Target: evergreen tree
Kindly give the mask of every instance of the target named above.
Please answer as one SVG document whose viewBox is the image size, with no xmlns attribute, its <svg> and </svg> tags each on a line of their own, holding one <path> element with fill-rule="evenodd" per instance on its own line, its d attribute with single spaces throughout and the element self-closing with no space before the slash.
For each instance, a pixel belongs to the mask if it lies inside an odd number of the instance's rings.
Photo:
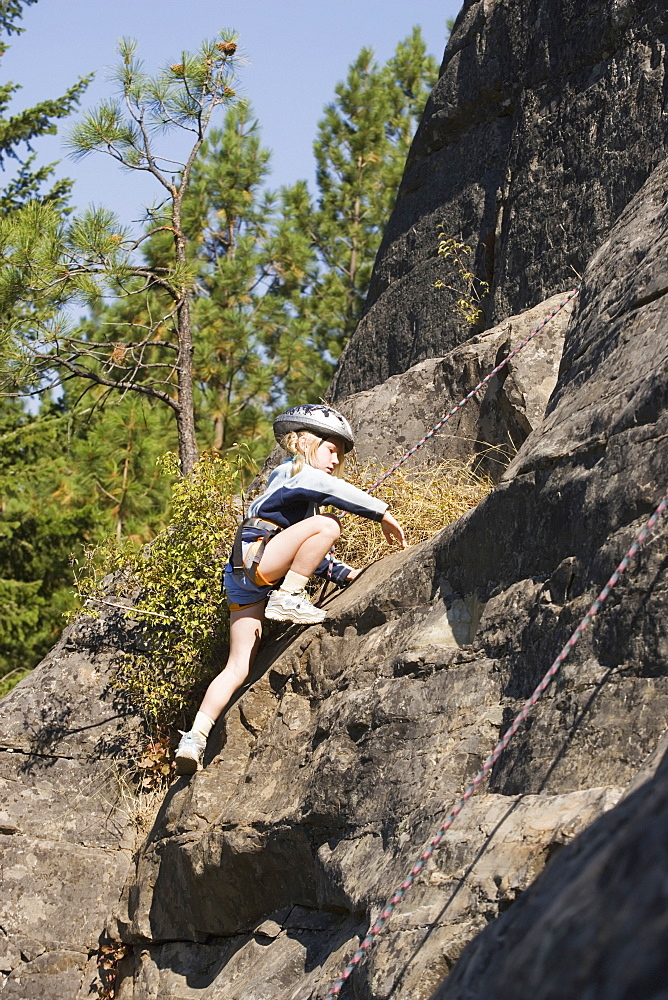
<svg viewBox="0 0 668 1000">
<path fill-rule="evenodd" d="M 295 296 L 307 280 L 307 274 L 314 271 L 315 259 L 307 229 L 299 228 L 299 205 L 308 213 L 310 205 L 304 183 L 282 189 L 278 195 L 263 189 L 269 167 L 269 152 L 261 146 L 258 126 L 247 104 L 229 110 L 223 131 L 212 134 L 195 171 L 192 189 L 200 250 L 200 286 L 203 293 L 196 303 L 194 315 L 198 332 L 195 367 L 204 398 L 204 409 L 213 423 L 212 445 L 220 451 L 243 438 L 258 459 L 270 441 L 270 415 L 280 396 L 286 344 L 281 351 L 276 346 L 283 335 L 296 338 L 292 321 L 296 312 Z"/>
<path fill-rule="evenodd" d="M 279 396 L 286 349 L 276 352 L 276 340 L 297 336 L 293 321 L 299 288 L 308 270 L 315 274 L 315 260 L 306 225 L 282 209 L 289 202 L 310 212 L 309 196 L 303 183 L 275 194 L 265 189 L 270 153 L 261 144 L 258 125 L 248 102 L 239 102 L 228 109 L 222 129 L 212 129 L 200 149 L 183 202 L 182 222 L 186 241 L 186 263 L 193 277 L 194 298 L 192 304 L 194 408 L 198 439 L 221 452 L 240 439 L 249 443 L 249 453 L 259 460 L 270 442 L 270 417 Z M 78 326 L 76 337 L 95 353 L 99 345 L 116 344 L 118 357 L 128 340 L 128 331 L 149 330 L 164 335 L 156 319 L 170 313 L 169 295 L 157 283 L 140 296 L 121 296 Z M 142 249 L 143 265 L 154 274 L 169 267 L 172 234 L 150 223 Z M 299 354 L 299 344 L 295 344 L 291 353 L 295 360 Z"/>
<path fill-rule="evenodd" d="M 317 401 L 331 378 L 332 358 L 321 346 L 315 326 L 316 298 L 321 292 L 322 267 L 313 234 L 313 207 L 306 183 L 301 181 L 280 191 L 273 237 L 276 248 L 274 278 L 267 297 L 277 305 L 266 347 L 274 360 L 275 374 L 274 400 L 282 408 L 307 400 Z"/>
<path fill-rule="evenodd" d="M 73 431 L 70 442 L 67 474 L 62 476 L 59 493 L 70 504 L 89 507 L 95 514 L 94 533 L 97 540 L 114 536 L 117 540 L 128 539 L 139 545 L 151 540 L 165 525 L 169 517 L 170 480 L 161 471 L 158 460 L 168 451 L 175 451 L 178 445 L 173 423 L 165 409 L 134 395 L 129 395 L 119 400 L 112 400 L 88 414 L 72 413 L 71 424 Z"/>
<path fill-rule="evenodd" d="M 316 244 L 324 268 L 316 301 L 319 345 L 335 359 L 360 320 L 373 266 L 383 229 L 392 209 L 410 144 L 429 92 L 437 77 L 437 63 L 427 54 L 420 30 L 417 26 L 409 38 L 399 43 L 393 56 L 384 67 L 376 63 L 371 49 L 362 49 L 357 59 L 350 67 L 346 81 L 337 85 L 335 101 L 328 105 L 319 126 L 314 149 L 317 167 L 318 205 L 314 220 Z"/>
<path fill-rule="evenodd" d="M 61 433 L 65 421 L 55 407 L 38 418 L 30 417 L 18 402 L 0 398 L 0 608 L 0 677 L 15 671 L 17 680 L 21 671 L 32 668 L 53 644 L 63 625 L 62 613 L 75 605 L 71 589 L 70 556 L 93 531 L 94 513 L 89 506 L 64 502 L 58 491 L 66 460 Z"/>
<path fill-rule="evenodd" d="M 58 294 L 78 298 L 90 306 L 105 296 L 149 298 L 159 288 L 169 304 L 155 316 L 146 303 L 146 324 L 126 324 L 122 341 L 99 339 L 94 343 L 68 332 L 62 323 L 48 326 L 41 315 L 26 313 L 13 329 L 38 385 L 49 372 L 56 372 L 56 385 L 72 378 L 106 388 L 137 393 L 169 407 L 176 419 L 183 472 L 190 472 L 198 456 L 194 414 L 192 300 L 195 293 L 194 274 L 190 264 L 182 209 L 192 170 L 217 109 L 235 99 L 233 83 L 237 44 L 231 36 L 221 32 L 216 40 L 203 43 L 198 54 L 183 53 L 181 59 L 152 77 L 145 74 L 132 40 L 120 43 L 121 64 L 117 71 L 120 99 L 101 102 L 71 133 L 71 146 L 78 156 L 103 151 L 131 171 L 149 172 L 163 190 L 164 202 L 150 213 L 151 227 L 136 240 L 107 209 L 90 209 L 65 226 L 51 206 L 32 203 L 13 214 L 9 225 L 0 225 L 0 251 L 6 264 L 0 287 L 0 307 L 13 307 L 21 297 L 42 305 Z M 170 234 L 170 254 L 165 263 L 152 268 L 141 254 L 145 243 L 159 232 Z M 171 151 L 163 153 L 154 146 L 160 135 L 190 133 L 191 143 L 184 160 L 177 164 Z"/>
<path fill-rule="evenodd" d="M 45 184 L 51 181 L 56 163 L 37 167 L 32 142 L 41 135 L 56 133 L 58 120 L 69 115 L 78 104 L 81 96 L 92 77 L 88 76 L 80 80 L 60 98 L 46 100 L 15 115 L 8 115 L 8 109 L 14 95 L 21 89 L 19 84 L 9 82 L 0 86 L 0 168 L 4 170 L 8 165 L 15 168 L 14 176 L 0 191 L 0 219 L 6 220 L 11 214 L 31 200 L 38 199 L 53 206 L 54 210 L 65 211 L 72 182 L 66 178 L 55 182 L 49 190 L 44 190 Z M 19 328 L 27 310 L 19 293 L 5 302 L 0 333 L 0 376 L 8 371 L 15 375 L 21 371 L 20 359 L 13 341 L 12 332 Z M 18 24 L 26 7 L 34 4 L 38 0 L 1 0 L 0 5 L 0 59 L 7 50 L 9 44 L 2 36 L 20 35 L 24 29 Z"/>
<path fill-rule="evenodd" d="M 66 396 L 54 403 L 45 401 L 38 416 L 29 415 L 18 401 L 0 397 L 0 672 L 0 678 L 11 671 L 18 680 L 23 670 L 32 668 L 54 643 L 64 624 L 63 614 L 77 607 L 73 586 L 72 557 L 80 555 L 85 545 L 94 544 L 112 536 L 129 538 L 139 545 L 149 541 L 166 524 L 169 514 L 170 481 L 156 467 L 156 459 L 177 442 L 164 410 L 130 396 L 102 410 L 95 406 L 72 413 Z"/>
<path fill-rule="evenodd" d="M 310 385 L 290 375 L 291 365 L 285 365 L 284 395 L 291 400 L 306 390 L 307 398 L 316 399 L 324 392 L 331 376 L 333 365 L 361 317 L 381 234 L 393 207 L 410 144 L 430 90 L 437 78 L 438 65 L 427 52 L 419 26 L 398 46 L 387 64 L 379 67 L 370 48 L 363 48 L 349 70 L 345 81 L 337 84 L 335 100 L 326 107 L 313 148 L 316 161 L 317 205 L 309 212 L 301 210 L 299 226 L 308 227 L 318 262 L 316 278 L 304 286 L 305 297 L 295 305 L 293 326 L 300 336 L 284 337 L 277 344 L 279 352 L 300 342 L 302 356 L 313 362 L 314 377 Z M 294 205 L 286 205 L 286 212 L 295 213 Z"/>
<path fill-rule="evenodd" d="M 273 386 L 271 359 L 264 354 L 264 299 L 271 266 L 266 248 L 273 211 L 273 195 L 263 189 L 269 172 L 270 153 L 261 143 L 258 124 L 248 103 L 240 103 L 228 111 L 223 128 L 212 133 L 204 147 L 193 178 L 192 197 L 188 205 L 199 248 L 199 286 L 202 293 L 194 306 L 194 321 L 198 332 L 194 363 L 202 395 L 200 422 L 211 422 L 205 433 L 212 446 L 220 451 L 242 438 L 251 442 L 265 433 Z"/>
<path fill-rule="evenodd" d="M 92 77 L 88 76 L 81 79 L 62 96 L 45 100 L 14 115 L 7 116 L 8 107 L 14 95 L 21 89 L 19 84 L 9 82 L 0 86 L 0 167 L 5 167 L 12 159 L 19 167 L 13 179 L 0 193 L 0 215 L 4 215 L 30 200 L 36 198 L 49 201 L 62 207 L 65 203 L 70 191 L 72 182 L 68 179 L 57 181 L 48 192 L 44 192 L 43 185 L 52 177 L 55 163 L 36 168 L 32 142 L 36 137 L 57 132 L 57 120 L 68 116 L 78 104 L 82 94 Z M 22 33 L 24 29 L 18 25 L 24 9 L 38 0 L 4 0 L 0 5 L 0 32 L 8 36 Z M 9 44 L 0 38 L 0 59 L 6 51 Z"/>
</svg>

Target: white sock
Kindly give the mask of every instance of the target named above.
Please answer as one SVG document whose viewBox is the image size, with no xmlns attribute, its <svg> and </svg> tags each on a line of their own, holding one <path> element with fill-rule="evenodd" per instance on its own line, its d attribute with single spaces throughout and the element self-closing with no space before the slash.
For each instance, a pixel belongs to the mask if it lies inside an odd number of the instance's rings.
<svg viewBox="0 0 668 1000">
<path fill-rule="evenodd" d="M 214 724 L 214 720 L 211 720 L 207 715 L 200 711 L 199 710 L 196 714 L 191 731 L 200 736 L 206 741 Z"/>
<path fill-rule="evenodd" d="M 280 587 L 280 590 L 293 594 L 304 589 L 310 577 L 302 575 L 290 570 L 286 575 Z"/>
</svg>

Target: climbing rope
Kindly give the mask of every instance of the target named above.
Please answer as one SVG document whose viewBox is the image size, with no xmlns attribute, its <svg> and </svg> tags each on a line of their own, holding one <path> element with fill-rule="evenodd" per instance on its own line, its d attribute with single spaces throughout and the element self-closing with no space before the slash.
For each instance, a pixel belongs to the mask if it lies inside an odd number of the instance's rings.
<svg viewBox="0 0 668 1000">
<path fill-rule="evenodd" d="M 648 539 L 652 530 L 668 508 L 668 491 L 662 499 L 651 516 L 639 532 L 622 560 L 543 678 L 485 762 L 436 834 L 411 869 L 407 877 L 390 897 L 381 913 L 339 977 L 334 981 L 324 999 L 331 1000 L 337 997 L 346 981 L 368 952 L 397 905 L 407 893 L 431 856 L 439 846 L 445 834 L 506 748 L 524 720 L 535 706 L 586 629 L 592 622 L 641 547 Z"/>
<path fill-rule="evenodd" d="M 579 292 L 581 285 L 569 292 L 564 300 L 551 312 L 543 320 L 539 325 L 486 376 L 458 403 L 446 414 L 410 449 L 385 473 L 372 485 L 365 491 L 371 493 L 400 468 L 408 459 L 439 431 L 450 418 L 455 414 L 516 356 Z"/>
<path fill-rule="evenodd" d="M 364 491 L 371 494 L 404 464 L 412 455 L 427 443 L 444 425 L 457 412 L 471 399 L 521 351 L 579 292 L 582 286 L 578 286 L 568 292 L 566 298 L 535 327 L 519 345 L 513 350 L 461 400 L 449 411 L 411 448 L 385 473 L 373 484 Z M 331 581 L 331 564 L 334 557 L 335 547 L 334 545 L 327 556 L 329 564 L 326 577 L 323 586 L 316 602 L 317 607 L 321 606 L 326 597 L 328 586 Z"/>
</svg>

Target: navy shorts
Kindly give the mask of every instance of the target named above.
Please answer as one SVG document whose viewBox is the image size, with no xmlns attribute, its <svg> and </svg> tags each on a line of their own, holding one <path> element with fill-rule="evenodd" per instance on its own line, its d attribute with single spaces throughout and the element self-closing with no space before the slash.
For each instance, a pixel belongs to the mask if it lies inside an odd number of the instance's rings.
<svg viewBox="0 0 668 1000">
<path fill-rule="evenodd" d="M 224 587 L 227 601 L 231 610 L 237 610 L 242 607 L 256 604 L 265 600 L 269 594 L 278 584 L 269 584 L 262 576 L 257 569 L 257 565 L 253 563 L 253 559 L 259 547 L 264 544 L 264 537 L 251 541 L 242 541 L 242 552 L 244 564 L 248 566 L 252 573 L 253 579 L 245 572 L 241 574 L 234 574 L 232 566 L 229 561 L 225 568 L 224 579 Z"/>
</svg>

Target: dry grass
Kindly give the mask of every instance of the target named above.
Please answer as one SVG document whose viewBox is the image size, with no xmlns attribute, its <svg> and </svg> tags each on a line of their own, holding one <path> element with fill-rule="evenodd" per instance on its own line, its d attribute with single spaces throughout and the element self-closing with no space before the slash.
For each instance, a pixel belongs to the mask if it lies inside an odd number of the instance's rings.
<svg viewBox="0 0 668 1000">
<path fill-rule="evenodd" d="M 135 829 L 137 839 L 136 844 L 147 835 L 154 823 L 169 786 L 169 780 L 165 780 L 162 784 L 147 788 L 137 783 L 135 773 L 128 775 L 118 769 L 114 777 L 122 808 Z M 174 780 L 174 772 L 171 772 L 170 780 Z"/>
<path fill-rule="evenodd" d="M 455 460 L 449 460 L 415 470 L 399 469 L 374 492 L 374 496 L 388 503 L 390 511 L 403 527 L 408 545 L 414 545 L 427 539 L 477 505 L 491 491 L 493 484 L 487 477 L 475 474 L 470 467 Z M 360 569 L 387 554 L 389 550 L 377 523 L 363 518 L 347 516 L 342 521 L 342 534 L 336 548 L 336 558 Z M 360 465 L 346 464 L 345 479 L 363 489 L 375 481 L 387 470 L 372 464 Z"/>
</svg>

